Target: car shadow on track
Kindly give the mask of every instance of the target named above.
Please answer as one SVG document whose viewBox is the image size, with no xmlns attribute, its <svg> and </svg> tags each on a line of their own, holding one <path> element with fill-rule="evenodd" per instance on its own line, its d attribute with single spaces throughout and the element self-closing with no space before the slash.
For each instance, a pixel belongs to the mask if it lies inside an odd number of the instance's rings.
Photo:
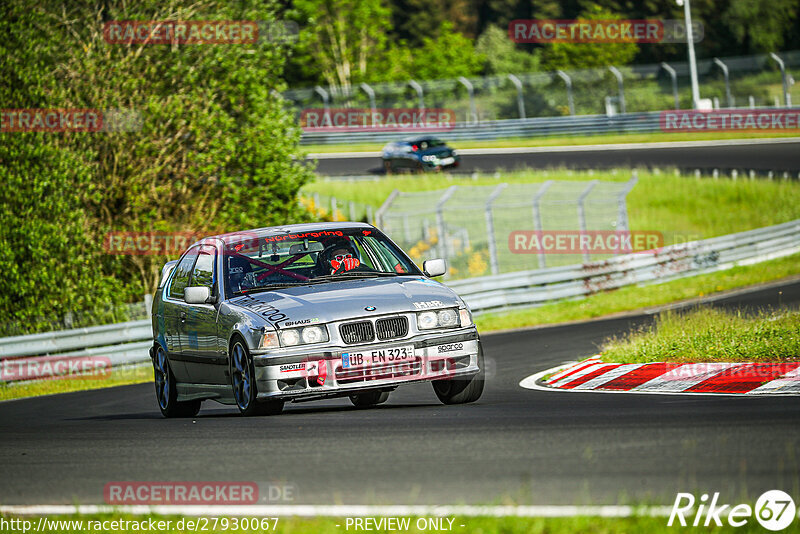
<svg viewBox="0 0 800 534">
<path fill-rule="evenodd" d="M 358 408 L 354 406 L 344 405 L 314 406 L 287 406 L 281 414 L 270 416 L 262 416 L 262 418 L 285 418 L 293 416 L 297 416 L 330 413 L 369 412 L 393 410 L 398 409 L 444 407 L 441 403 L 433 403 L 407 404 L 387 404 L 366 408 Z M 157 411 L 141 413 L 112 414 L 71 418 L 67 421 L 111 421 L 134 420 L 151 420 L 166 419 Z M 202 410 L 197 416 L 191 418 L 175 419 L 177 420 L 235 418 L 242 417 L 235 408 L 220 406 L 209 409 Z"/>
</svg>

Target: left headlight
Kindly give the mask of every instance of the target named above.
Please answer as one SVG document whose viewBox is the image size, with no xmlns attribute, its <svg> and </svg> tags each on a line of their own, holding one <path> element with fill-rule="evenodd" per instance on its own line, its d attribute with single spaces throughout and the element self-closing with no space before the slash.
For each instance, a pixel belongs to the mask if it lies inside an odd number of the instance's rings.
<svg viewBox="0 0 800 534">
<path fill-rule="evenodd" d="M 458 310 L 454 308 L 449 308 L 445 309 L 426 311 L 417 313 L 417 325 L 420 330 L 424 330 L 436 328 L 450 328 L 459 326 L 460 318 Z"/>
<path fill-rule="evenodd" d="M 327 329 L 325 326 L 315 326 L 317 325 L 303 328 L 281 330 L 279 334 L 280 342 L 281 346 L 288 347 L 306 344 L 312 344 L 324 342 L 329 340 Z"/>
</svg>

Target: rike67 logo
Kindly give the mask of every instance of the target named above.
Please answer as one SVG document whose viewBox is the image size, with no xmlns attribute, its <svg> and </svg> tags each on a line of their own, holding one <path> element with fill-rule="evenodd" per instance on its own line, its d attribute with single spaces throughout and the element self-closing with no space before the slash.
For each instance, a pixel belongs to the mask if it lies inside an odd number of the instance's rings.
<svg viewBox="0 0 800 534">
<path fill-rule="evenodd" d="M 791 496 L 780 490 L 770 490 L 760 496 L 753 507 L 748 504 L 733 505 L 719 503 L 720 494 L 716 491 L 709 502 L 709 494 L 703 494 L 697 503 L 694 495 L 687 493 L 678 493 L 670 514 L 667 526 L 672 526 L 676 523 L 682 526 L 723 526 L 724 521 L 733 527 L 740 527 L 745 525 L 754 518 L 763 528 L 773 531 L 782 531 L 792 524 L 796 516 L 796 506 Z"/>
</svg>

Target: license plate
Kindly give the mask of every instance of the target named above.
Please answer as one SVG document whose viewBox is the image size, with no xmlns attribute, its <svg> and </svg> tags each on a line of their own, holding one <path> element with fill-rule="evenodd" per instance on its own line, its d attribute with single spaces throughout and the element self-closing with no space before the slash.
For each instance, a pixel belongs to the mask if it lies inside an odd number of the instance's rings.
<svg viewBox="0 0 800 534">
<path fill-rule="evenodd" d="M 355 352 L 350 352 L 342 353 L 342 368 L 349 369 L 356 367 L 364 367 L 381 365 L 412 360 L 414 357 L 414 345 L 370 350 Z"/>
<path fill-rule="evenodd" d="M 445 157 L 447 158 L 440 159 L 439 162 L 442 165 L 448 165 L 453 164 L 455 160 L 454 157 Z"/>
</svg>

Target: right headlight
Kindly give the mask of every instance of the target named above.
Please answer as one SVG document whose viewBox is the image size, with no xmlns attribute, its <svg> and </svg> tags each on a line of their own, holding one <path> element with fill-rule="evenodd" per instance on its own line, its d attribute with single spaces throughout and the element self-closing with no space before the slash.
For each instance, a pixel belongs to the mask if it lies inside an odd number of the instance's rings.
<svg viewBox="0 0 800 534">
<path fill-rule="evenodd" d="M 448 308 L 446 309 L 427 311 L 417 313 L 417 325 L 420 330 L 424 330 L 438 328 L 450 328 L 459 326 L 460 318 L 458 310 L 454 308 Z"/>
</svg>

